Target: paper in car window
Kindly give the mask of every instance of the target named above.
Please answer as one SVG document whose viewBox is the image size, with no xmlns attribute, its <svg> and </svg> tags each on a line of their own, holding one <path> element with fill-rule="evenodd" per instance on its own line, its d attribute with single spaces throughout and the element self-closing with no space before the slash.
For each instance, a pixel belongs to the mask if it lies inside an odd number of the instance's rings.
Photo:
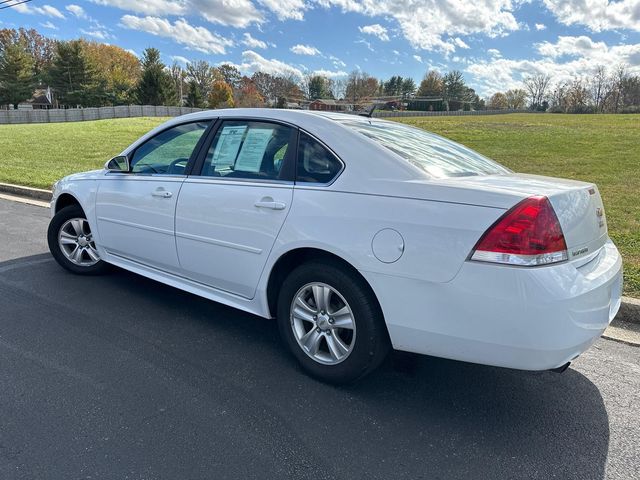
<svg viewBox="0 0 640 480">
<path fill-rule="evenodd" d="M 218 170 L 220 166 L 231 166 L 234 164 L 247 127 L 246 125 L 242 126 L 225 126 L 222 130 L 215 148 L 212 163 Z"/>
<path fill-rule="evenodd" d="M 259 172 L 265 151 L 273 133 L 273 129 L 267 128 L 252 128 L 247 133 L 234 169 L 235 171 L 254 172 Z"/>
</svg>

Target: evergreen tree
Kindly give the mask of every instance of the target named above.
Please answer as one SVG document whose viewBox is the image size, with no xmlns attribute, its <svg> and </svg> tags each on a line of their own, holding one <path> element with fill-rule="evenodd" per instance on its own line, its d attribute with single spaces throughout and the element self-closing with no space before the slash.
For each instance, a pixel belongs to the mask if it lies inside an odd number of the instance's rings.
<svg viewBox="0 0 640 480">
<path fill-rule="evenodd" d="M 139 102 L 144 105 L 177 105 L 178 101 L 175 83 L 167 71 L 165 66 L 160 59 L 160 52 L 154 48 L 148 48 L 143 52 L 142 67 L 142 74 L 136 89 L 136 95 Z"/>
<path fill-rule="evenodd" d="M 19 103 L 32 97 L 35 86 L 34 60 L 27 50 L 24 42 L 20 42 L 8 46 L 2 50 L 0 57 L 0 105 L 7 104 L 13 105 L 16 110 Z"/>
<path fill-rule="evenodd" d="M 100 77 L 94 64 L 86 54 L 83 42 L 78 40 L 64 42 L 57 42 L 56 51 L 48 77 L 50 85 L 53 89 L 59 103 L 70 106 L 80 105 L 84 107 L 104 105 L 105 99 L 106 79 Z"/>
<path fill-rule="evenodd" d="M 193 79 L 188 82 L 188 91 L 186 99 L 186 107 L 204 108 L 205 104 L 203 95 L 201 89 L 196 80 Z"/>
</svg>

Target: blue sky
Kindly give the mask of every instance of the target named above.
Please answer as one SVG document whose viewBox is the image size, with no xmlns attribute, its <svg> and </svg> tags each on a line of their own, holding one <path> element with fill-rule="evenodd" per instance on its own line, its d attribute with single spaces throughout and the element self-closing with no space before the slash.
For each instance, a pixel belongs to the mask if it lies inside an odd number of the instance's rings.
<svg viewBox="0 0 640 480">
<path fill-rule="evenodd" d="M 612 69 L 621 63 L 629 64 L 631 71 L 640 72 L 640 0 L 476 0 L 472 2 L 460 0 L 189 0 L 33 0 L 17 6 L 21 0 L 10 0 L 1 6 L 17 5 L 0 11 L 0 28 L 33 27 L 49 36 L 61 39 L 83 37 L 118 45 L 139 55 L 148 45 L 159 48 L 166 63 L 206 60 L 214 64 L 231 62 L 248 74 L 258 70 L 297 76 L 316 72 L 338 78 L 357 68 L 381 79 L 393 75 L 412 76 L 418 83 L 429 68 L 445 71 L 455 69 L 462 71 L 468 82 L 482 95 L 519 86 L 524 75 L 544 72 L 560 82 L 580 75 L 586 78 L 599 64 Z"/>
</svg>

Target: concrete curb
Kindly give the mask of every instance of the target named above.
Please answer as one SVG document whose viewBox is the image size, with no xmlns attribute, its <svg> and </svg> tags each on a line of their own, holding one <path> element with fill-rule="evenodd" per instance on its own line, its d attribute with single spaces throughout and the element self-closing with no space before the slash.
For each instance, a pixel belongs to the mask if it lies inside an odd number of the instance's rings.
<svg viewBox="0 0 640 480">
<path fill-rule="evenodd" d="M 640 324 L 640 300 L 628 297 L 622 297 L 622 301 L 620 309 L 617 315 L 615 319 L 631 323 Z"/>
<path fill-rule="evenodd" d="M 52 192 L 48 190 L 34 188 L 15 185 L 12 184 L 0 183 L 0 192 L 5 194 L 19 196 L 47 202 L 50 202 L 52 198 Z"/>
<path fill-rule="evenodd" d="M 4 183 L 0 183 L 0 193 L 33 199 L 47 202 L 51 202 L 52 192 L 48 190 L 27 187 Z M 626 322 L 640 324 L 640 300 L 628 297 L 622 297 L 622 301 L 620 309 L 616 316 L 616 320 Z"/>
</svg>

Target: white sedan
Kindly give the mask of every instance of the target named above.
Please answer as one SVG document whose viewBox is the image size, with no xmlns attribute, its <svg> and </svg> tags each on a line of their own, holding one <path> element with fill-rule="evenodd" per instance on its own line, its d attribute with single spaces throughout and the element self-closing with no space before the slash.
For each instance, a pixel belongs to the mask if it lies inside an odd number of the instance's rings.
<svg viewBox="0 0 640 480">
<path fill-rule="evenodd" d="M 470 362 L 526 370 L 563 369 L 598 338 L 621 306 L 622 259 L 608 235 L 602 201 L 595 184 L 515 173 L 470 149 L 433 134 L 398 123 L 350 115 L 280 110 L 239 109 L 200 112 L 172 119 L 140 138 L 101 170 L 67 176 L 54 186 L 48 241 L 53 256 L 65 268 L 77 274 L 97 274 L 114 265 L 201 296 L 267 318 L 276 317 L 285 344 L 308 373 L 330 382 L 350 382 L 377 368 L 391 348 Z"/>
</svg>

